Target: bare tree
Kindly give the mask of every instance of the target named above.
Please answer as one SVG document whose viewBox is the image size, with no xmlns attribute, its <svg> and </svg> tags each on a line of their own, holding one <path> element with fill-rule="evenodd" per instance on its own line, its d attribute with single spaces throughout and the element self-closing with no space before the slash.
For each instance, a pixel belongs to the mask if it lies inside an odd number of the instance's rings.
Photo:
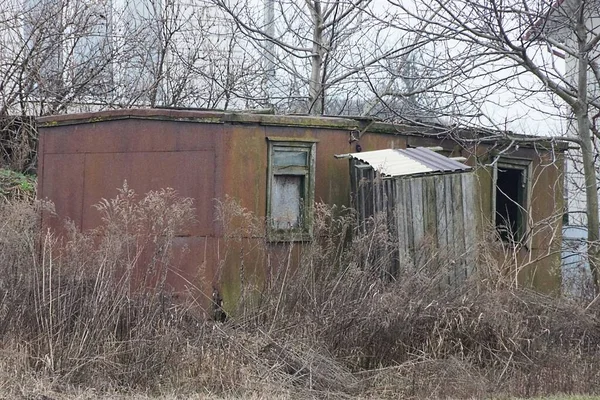
<svg viewBox="0 0 600 400">
<path fill-rule="evenodd" d="M 564 135 L 562 139 L 578 143 L 581 151 L 585 182 L 588 235 L 588 254 L 596 289 L 600 292 L 600 257 L 597 180 L 595 164 L 594 135 L 598 138 L 598 130 L 595 124 L 600 108 L 597 90 L 600 76 L 597 61 L 600 54 L 597 49 L 600 38 L 600 31 L 596 28 L 599 15 L 598 2 L 586 0 L 538 0 L 533 2 L 520 0 L 461 0 L 449 2 L 441 0 L 428 0 L 414 3 L 389 0 L 406 18 L 405 29 L 412 29 L 419 24 L 419 36 L 435 38 L 437 45 L 446 49 L 437 54 L 452 70 L 460 72 L 450 81 L 464 88 L 462 96 L 477 96 L 484 94 L 482 104 L 500 96 L 496 92 L 501 92 L 517 104 L 527 104 L 534 109 L 540 103 L 538 94 L 546 93 L 550 99 L 559 103 L 559 107 L 546 106 L 545 111 L 556 114 L 566 107 L 575 122 L 576 130 L 574 136 Z M 494 123 L 494 117 L 482 105 L 478 117 Z M 566 57 L 566 72 L 556 57 L 557 52 Z"/>
<path fill-rule="evenodd" d="M 373 0 L 300 1 L 266 0 L 264 8 L 254 0 L 212 0 L 233 19 L 243 33 L 254 45 L 257 52 L 264 55 L 265 60 L 263 80 L 264 92 L 263 103 L 276 103 L 282 109 L 320 114 L 326 112 L 343 113 L 344 109 L 335 109 L 333 105 L 343 106 L 355 102 L 369 90 L 368 77 L 378 80 L 387 63 L 408 53 L 416 46 L 402 35 L 398 35 L 391 22 L 395 17 L 375 5 Z"/>
<path fill-rule="evenodd" d="M 30 172 L 35 171 L 37 135 L 33 116 L 132 107 L 198 107 L 207 108 L 254 107 L 260 94 L 260 63 L 231 20 L 224 19 L 215 6 L 207 2 L 197 1 L 192 3 L 178 0 L 6 0 L 0 8 L 0 124 L 0 167 L 8 167 Z"/>
<path fill-rule="evenodd" d="M 254 60 L 247 59 L 235 34 L 236 26 L 227 21 L 223 22 L 213 6 L 202 2 L 190 3 L 177 0 L 130 0 L 115 7 L 117 16 L 114 22 L 116 32 L 115 39 L 124 54 L 118 64 L 119 72 L 115 74 L 115 87 L 119 96 L 112 101 L 125 107 L 142 105 L 154 107 L 159 106 L 227 108 L 242 90 L 237 91 L 252 75 Z"/>
<path fill-rule="evenodd" d="M 244 106 L 258 95 L 255 83 L 260 69 L 252 52 L 247 51 L 247 43 L 240 42 L 237 25 L 223 18 L 214 5 L 204 2 L 189 3 L 178 0 L 103 0 L 91 2 L 82 0 L 7 0 L 7 5 L 0 10 L 0 40 L 3 50 L 0 54 L 0 115 L 18 114 L 39 115 L 122 107 L 158 106 L 225 108 L 233 106 Z"/>
<path fill-rule="evenodd" d="M 3 10 L 0 19 L 0 39 L 3 49 L 0 59 L 0 115 L 16 114 L 47 114 L 64 112 L 69 104 L 82 101 L 91 93 L 98 94 L 110 89 L 109 68 L 114 58 L 114 52 L 107 38 L 107 20 L 109 15 L 101 3 L 88 6 L 85 2 L 29 0 L 22 2 L 11 0 Z"/>
</svg>

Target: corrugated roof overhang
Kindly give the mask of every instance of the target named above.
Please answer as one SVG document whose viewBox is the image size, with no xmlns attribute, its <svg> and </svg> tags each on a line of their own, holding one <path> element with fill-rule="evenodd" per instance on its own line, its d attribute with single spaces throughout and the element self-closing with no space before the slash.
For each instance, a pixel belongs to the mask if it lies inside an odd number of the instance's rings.
<svg viewBox="0 0 600 400">
<path fill-rule="evenodd" d="M 408 149 L 389 149 L 356 153 L 352 153 L 347 156 L 368 164 L 384 176 L 393 177 L 428 174 L 447 173 L 462 172 L 471 171 L 471 167 L 435 152 L 427 148 L 412 148 Z"/>
</svg>

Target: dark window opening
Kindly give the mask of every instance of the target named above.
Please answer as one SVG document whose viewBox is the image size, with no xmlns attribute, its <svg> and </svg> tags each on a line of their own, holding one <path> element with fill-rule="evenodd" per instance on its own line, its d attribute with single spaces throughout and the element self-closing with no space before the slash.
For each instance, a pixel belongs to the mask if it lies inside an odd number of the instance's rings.
<svg viewBox="0 0 600 400">
<path fill-rule="evenodd" d="M 507 241 L 518 241 L 522 239 L 524 233 L 525 223 L 525 170 L 521 169 L 505 168 L 498 168 L 497 172 L 496 193 L 496 209 L 495 222 L 496 228 L 502 240 Z"/>
</svg>

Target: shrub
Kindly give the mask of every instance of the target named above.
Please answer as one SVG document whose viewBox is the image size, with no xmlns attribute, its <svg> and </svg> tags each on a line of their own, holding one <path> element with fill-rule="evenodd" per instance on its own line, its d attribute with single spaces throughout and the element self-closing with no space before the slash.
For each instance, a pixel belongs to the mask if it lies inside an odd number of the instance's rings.
<svg viewBox="0 0 600 400">
<path fill-rule="evenodd" d="M 52 212 L 44 203 L 9 202 L 0 206 L 0 346 L 6 355 L 1 374 L 15 380 L 30 373 L 68 384 L 101 389 L 124 389 L 183 394 L 195 392 L 239 395 L 256 393 L 289 397 L 339 396 L 412 397 L 480 397 L 494 395 L 531 396 L 562 392 L 598 393 L 600 366 L 599 306 L 544 295 L 512 286 L 510 276 L 505 283 L 488 284 L 503 277 L 490 264 L 459 286 L 450 279 L 452 269 L 424 243 L 417 263 L 393 259 L 394 236 L 375 218 L 367 230 L 356 229 L 353 210 L 315 205 L 314 240 L 305 243 L 289 242 L 275 244 L 261 240 L 251 248 L 242 246 L 246 237 L 260 238 L 265 224 L 230 198 L 217 205 L 227 245 L 222 264 L 232 254 L 259 255 L 256 261 L 269 273 L 264 283 L 245 275 L 238 303 L 229 306 L 230 320 L 224 323 L 207 320 L 191 296 L 176 298 L 169 289 L 166 276 L 173 266 L 172 240 L 193 216 L 191 200 L 179 198 L 173 190 L 152 191 L 141 198 L 125 186 L 115 199 L 101 201 L 97 206 L 104 223 L 92 232 L 79 232 L 71 225 L 62 236 L 40 232 L 39 211 Z M 388 268 L 394 261 L 399 271 Z M 279 257 L 266 257 L 276 251 Z M 240 266 L 240 274 L 249 274 Z"/>
<path fill-rule="evenodd" d="M 5 202 L 11 200 L 20 201 L 22 200 L 27 201 L 31 201 L 35 198 L 36 186 L 36 180 L 35 176 L 23 174 L 12 170 L 0 168 L 0 202 Z"/>
<path fill-rule="evenodd" d="M 178 198 L 175 192 L 169 189 L 149 193 L 140 199 L 126 185 L 115 199 L 102 201 L 96 206 L 102 216 L 103 224 L 93 231 L 81 233 L 71 224 L 61 238 L 52 233 L 40 234 L 39 218 L 42 204 L 17 202 L 5 203 L 0 210 L 0 303 L 2 346 L 16 346 L 26 353 L 24 368 L 59 377 L 73 384 L 92 384 L 99 387 L 122 386 L 156 386 L 177 376 L 172 370 L 179 369 L 179 361 L 190 352 L 200 352 L 205 324 L 187 302 L 177 302 L 165 285 L 167 273 L 171 266 L 172 240 L 177 231 L 194 216 L 191 200 Z"/>
</svg>

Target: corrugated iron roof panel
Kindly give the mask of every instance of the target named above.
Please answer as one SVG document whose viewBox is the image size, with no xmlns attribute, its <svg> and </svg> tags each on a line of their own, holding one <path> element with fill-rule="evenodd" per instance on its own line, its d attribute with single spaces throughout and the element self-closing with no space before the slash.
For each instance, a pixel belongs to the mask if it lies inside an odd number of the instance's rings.
<svg viewBox="0 0 600 400">
<path fill-rule="evenodd" d="M 470 167 L 457 161 L 442 155 L 427 148 L 419 147 L 421 148 L 410 148 L 402 151 L 409 154 L 409 156 L 425 164 L 434 170 L 445 171 L 451 171 L 468 170 Z"/>
<path fill-rule="evenodd" d="M 411 149 L 390 149 L 356 153 L 353 153 L 349 156 L 368 164 L 381 173 L 390 177 L 435 173 L 444 173 L 470 170 L 470 167 L 426 148 L 413 148 Z"/>
</svg>

